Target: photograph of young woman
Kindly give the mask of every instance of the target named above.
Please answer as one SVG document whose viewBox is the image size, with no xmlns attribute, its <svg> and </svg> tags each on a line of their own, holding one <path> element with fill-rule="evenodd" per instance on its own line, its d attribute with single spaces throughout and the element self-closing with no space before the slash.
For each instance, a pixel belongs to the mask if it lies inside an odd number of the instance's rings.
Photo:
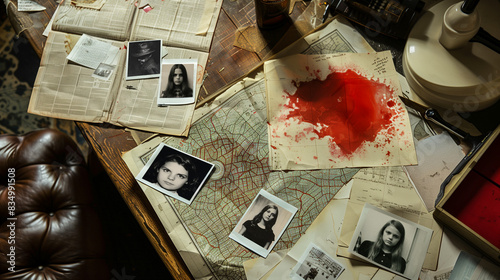
<svg viewBox="0 0 500 280">
<path fill-rule="evenodd" d="M 160 89 L 157 100 L 159 106 L 189 104 L 195 102 L 196 79 L 197 61 L 190 59 L 164 59 L 162 62 L 162 72 L 161 76 Z"/>
<path fill-rule="evenodd" d="M 203 184 L 210 174 L 214 164 L 210 163 L 163 144 L 161 144 L 155 151 L 148 162 L 136 178 L 147 185 L 165 194 L 189 204 L 191 203 Z"/>
<path fill-rule="evenodd" d="M 277 220 L 279 211 L 277 205 L 266 205 L 261 211 L 250 220 L 245 221 L 242 226 L 239 232 L 241 235 L 245 237 L 266 249 L 268 249 L 271 243 L 275 240 L 275 236 L 272 229 Z"/>
<path fill-rule="evenodd" d="M 292 205 L 269 193 L 262 189 L 254 199 L 229 236 L 232 239 L 263 257 L 267 256 L 283 234 L 298 209 Z"/>
<path fill-rule="evenodd" d="M 395 214 L 376 207 L 370 204 L 365 203 L 358 221 L 348 249 L 349 253 L 391 272 L 403 276 L 412 280 L 418 280 L 425 259 L 432 235 L 432 230 Z"/>
<path fill-rule="evenodd" d="M 371 241 L 367 240 L 362 242 L 357 250 L 358 253 L 386 267 L 401 273 L 404 273 L 406 266 L 406 261 L 402 256 L 402 250 L 405 237 L 405 230 L 403 224 L 396 220 L 390 220 L 381 228 L 375 241 Z"/>
<path fill-rule="evenodd" d="M 162 92 L 160 98 L 170 98 L 189 97 L 193 97 L 193 90 L 190 85 L 189 82 L 186 67 L 182 64 L 174 64 L 171 68 L 169 73 L 167 85 L 166 89 Z"/>
<path fill-rule="evenodd" d="M 153 183 L 165 190 L 184 198 L 190 200 L 196 190 L 197 184 L 199 179 L 198 177 L 196 165 L 186 156 L 182 154 L 170 154 L 160 160 L 155 162 L 151 169 L 152 173 L 156 175 L 151 178 Z"/>
</svg>

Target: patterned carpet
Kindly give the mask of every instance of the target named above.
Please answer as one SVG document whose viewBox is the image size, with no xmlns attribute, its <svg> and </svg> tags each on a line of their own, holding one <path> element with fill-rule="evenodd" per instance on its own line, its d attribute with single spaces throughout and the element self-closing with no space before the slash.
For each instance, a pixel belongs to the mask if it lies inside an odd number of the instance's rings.
<svg viewBox="0 0 500 280">
<path fill-rule="evenodd" d="M 79 145 L 85 155 L 87 155 L 88 149 L 87 143 L 76 127 L 73 121 L 56 119 L 44 117 L 27 113 L 30 98 L 32 89 L 37 73 L 40 60 L 26 39 L 21 37 L 16 36 L 14 30 L 5 16 L 5 8 L 2 7 L 1 17 L 0 38 L 0 134 L 22 134 L 34 130 L 42 128 L 54 128 L 64 132 L 72 137 Z"/>
</svg>

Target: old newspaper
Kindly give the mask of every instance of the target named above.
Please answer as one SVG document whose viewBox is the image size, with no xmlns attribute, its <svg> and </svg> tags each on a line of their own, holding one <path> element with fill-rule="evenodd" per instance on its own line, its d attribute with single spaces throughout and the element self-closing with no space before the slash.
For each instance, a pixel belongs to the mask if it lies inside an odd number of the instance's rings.
<svg viewBox="0 0 500 280">
<path fill-rule="evenodd" d="M 141 4 L 133 5 L 133 1 L 107 0 L 100 10 L 77 8 L 67 1 L 62 3 L 54 19 L 53 28 L 48 37 L 33 90 L 28 112 L 49 117 L 99 123 L 104 122 L 136 129 L 172 135 L 187 136 L 190 126 L 195 104 L 159 107 L 157 101 L 160 78 L 126 80 L 126 71 L 127 43 L 131 41 L 152 40 L 161 40 L 163 44 L 161 52 L 163 59 L 196 59 L 198 63 L 195 94 L 199 91 L 202 76 L 207 62 L 210 46 L 222 1 L 166 1 L 155 0 L 146 2 L 153 9 L 145 9 Z M 95 70 L 67 60 L 67 56 L 83 34 L 88 35 L 119 48 L 118 54 L 113 62 L 114 71 L 107 80 L 95 78 Z"/>
</svg>

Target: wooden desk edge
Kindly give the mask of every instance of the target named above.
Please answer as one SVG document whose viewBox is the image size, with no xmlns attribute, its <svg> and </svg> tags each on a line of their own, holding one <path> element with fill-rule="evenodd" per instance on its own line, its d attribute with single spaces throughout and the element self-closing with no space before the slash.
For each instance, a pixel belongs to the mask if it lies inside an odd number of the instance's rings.
<svg viewBox="0 0 500 280">
<path fill-rule="evenodd" d="M 121 159 L 121 155 L 123 147 L 118 148 L 112 145 L 108 145 L 104 148 L 98 141 L 107 141 L 106 136 L 102 135 L 97 127 L 91 124 L 80 122 L 75 122 L 77 126 L 91 147 L 95 152 L 99 160 L 132 213 L 142 229 L 173 277 L 176 279 L 194 279 L 182 258 L 161 223 L 149 201 L 134 178 L 123 159 L 117 162 L 116 157 Z M 118 170 L 111 170 L 109 165 L 106 163 L 111 161 L 116 165 L 112 168 L 118 167 Z M 102 150 L 106 148 L 106 151 Z"/>
</svg>

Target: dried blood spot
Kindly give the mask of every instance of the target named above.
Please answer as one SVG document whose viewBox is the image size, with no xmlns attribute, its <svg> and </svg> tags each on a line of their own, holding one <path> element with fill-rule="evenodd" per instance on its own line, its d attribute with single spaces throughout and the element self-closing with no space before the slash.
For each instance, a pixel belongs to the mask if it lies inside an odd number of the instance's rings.
<svg viewBox="0 0 500 280">
<path fill-rule="evenodd" d="M 389 86 L 383 83 L 369 79 L 351 70 L 344 72 L 334 72 L 330 74 L 323 80 L 316 79 L 304 82 L 292 81 L 297 90 L 293 95 L 285 92 L 289 100 L 284 106 L 287 112 L 286 119 L 294 118 L 300 122 L 305 122 L 314 125 L 312 132 L 320 138 L 330 137 L 330 141 L 340 148 L 343 154 L 349 157 L 365 142 L 373 142 L 380 132 L 394 134 L 394 130 L 388 129 L 392 122 L 392 117 L 396 114 L 394 96 Z"/>
</svg>

